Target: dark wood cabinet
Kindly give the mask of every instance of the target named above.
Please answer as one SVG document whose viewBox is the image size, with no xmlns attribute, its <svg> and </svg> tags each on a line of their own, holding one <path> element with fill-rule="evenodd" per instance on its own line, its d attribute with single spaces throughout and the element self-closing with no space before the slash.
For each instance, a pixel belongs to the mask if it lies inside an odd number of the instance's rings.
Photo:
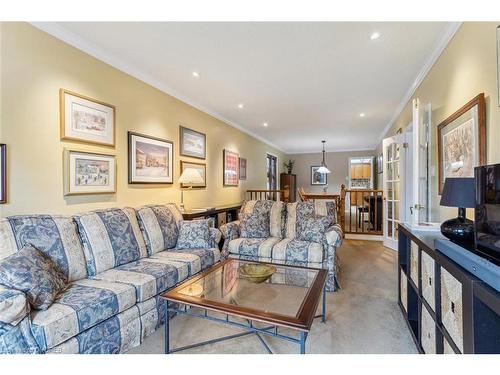
<svg viewBox="0 0 500 375">
<path fill-rule="evenodd" d="M 295 202 L 296 200 L 297 189 L 296 182 L 296 176 L 295 174 L 291 174 L 281 173 L 280 176 L 280 190 L 285 190 L 283 201 L 290 203 Z"/>
<path fill-rule="evenodd" d="M 438 250 L 442 245 L 434 240 L 444 238 L 438 233 L 427 231 L 416 231 L 400 224 L 399 231 L 398 274 L 399 305 L 419 351 L 428 354 L 450 354 L 454 353 L 475 354 L 500 354 L 500 293 L 472 274 Z"/>
</svg>

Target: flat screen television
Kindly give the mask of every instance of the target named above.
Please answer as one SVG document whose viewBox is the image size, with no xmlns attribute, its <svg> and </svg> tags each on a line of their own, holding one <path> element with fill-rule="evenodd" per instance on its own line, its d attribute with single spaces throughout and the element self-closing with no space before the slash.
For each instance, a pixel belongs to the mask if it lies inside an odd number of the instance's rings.
<svg viewBox="0 0 500 375">
<path fill-rule="evenodd" d="M 475 247 L 478 254 L 486 258 L 496 264 L 500 266 L 500 163 L 499 164 L 475 167 L 476 195 L 475 222 Z"/>
</svg>

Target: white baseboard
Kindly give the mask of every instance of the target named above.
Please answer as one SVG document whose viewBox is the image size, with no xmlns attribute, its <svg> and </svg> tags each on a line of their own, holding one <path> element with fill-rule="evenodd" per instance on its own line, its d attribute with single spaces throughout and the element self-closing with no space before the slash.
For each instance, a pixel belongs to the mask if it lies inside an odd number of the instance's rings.
<svg viewBox="0 0 500 375">
<path fill-rule="evenodd" d="M 376 241 L 383 241 L 383 236 L 379 235 L 358 234 L 357 234 L 346 234 L 345 237 L 347 239 L 361 240 Z"/>
</svg>

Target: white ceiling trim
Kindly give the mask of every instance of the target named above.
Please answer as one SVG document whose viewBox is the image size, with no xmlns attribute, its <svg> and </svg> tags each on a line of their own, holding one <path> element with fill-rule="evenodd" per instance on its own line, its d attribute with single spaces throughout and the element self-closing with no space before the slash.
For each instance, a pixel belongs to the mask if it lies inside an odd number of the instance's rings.
<svg viewBox="0 0 500 375">
<path fill-rule="evenodd" d="M 92 43 L 90 43 L 79 36 L 54 22 L 30 22 L 31 25 L 55 37 L 92 56 L 148 84 L 169 95 L 174 97 L 187 104 L 235 128 L 280 151 L 285 152 L 282 148 L 278 146 L 238 124 L 228 119 L 216 112 L 180 94 L 170 87 L 164 84 L 159 82 L 150 75 L 138 68 L 118 58 L 114 55 L 103 50 Z"/>
<path fill-rule="evenodd" d="M 325 152 L 328 153 L 351 152 L 364 151 L 374 151 L 376 147 L 368 147 L 368 148 L 340 149 L 325 149 Z M 321 146 L 318 146 L 318 149 L 314 150 L 302 151 L 298 151 L 292 152 L 294 151 L 287 152 L 288 155 L 310 154 L 321 154 L 322 152 Z"/>
<path fill-rule="evenodd" d="M 413 84 L 411 85 L 398 106 L 389 122 L 383 130 L 379 138 L 377 144 L 373 147 L 376 148 L 386 136 L 386 134 L 393 125 L 396 120 L 412 97 L 417 89 L 425 78 L 453 37 L 460 27 L 463 22 L 452 22 L 446 29 L 437 43 L 433 51 L 429 56 L 426 62 L 416 77 Z"/>
</svg>

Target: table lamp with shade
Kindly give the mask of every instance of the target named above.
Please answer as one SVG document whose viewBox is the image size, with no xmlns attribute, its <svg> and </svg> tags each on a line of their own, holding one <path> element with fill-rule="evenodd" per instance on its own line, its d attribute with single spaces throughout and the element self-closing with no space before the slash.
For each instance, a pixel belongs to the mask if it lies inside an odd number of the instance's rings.
<svg viewBox="0 0 500 375">
<path fill-rule="evenodd" d="M 474 246 L 474 225 L 473 221 L 466 218 L 466 208 L 475 208 L 475 182 L 474 178 L 446 178 L 444 185 L 440 203 L 441 206 L 458 207 L 458 217 L 442 222 L 441 229 L 442 234 L 453 242 L 468 248 Z"/>
<path fill-rule="evenodd" d="M 198 170 L 194 168 L 186 168 L 182 173 L 179 178 L 178 182 L 187 186 L 188 190 L 191 190 L 194 184 L 199 184 L 204 183 L 203 178 Z M 181 211 L 185 211 L 184 200 L 183 196 L 184 190 L 181 186 L 181 203 L 180 207 Z"/>
</svg>

